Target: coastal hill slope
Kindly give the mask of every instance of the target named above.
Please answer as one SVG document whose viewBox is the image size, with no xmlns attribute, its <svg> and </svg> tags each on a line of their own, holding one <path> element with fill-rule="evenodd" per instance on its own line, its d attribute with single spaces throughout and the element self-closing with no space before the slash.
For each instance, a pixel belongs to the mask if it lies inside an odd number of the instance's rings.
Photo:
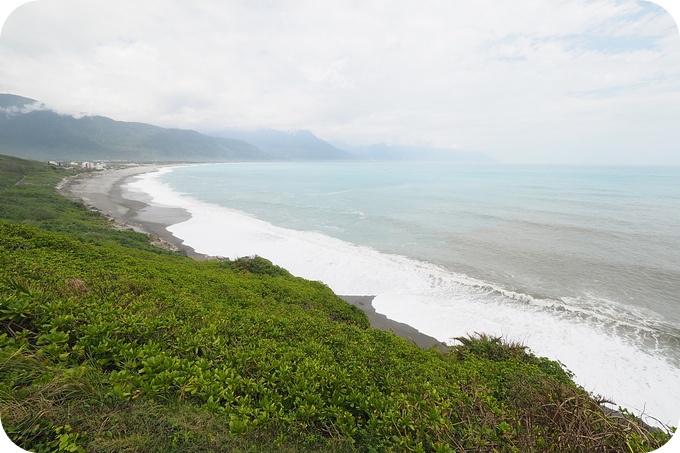
<svg viewBox="0 0 680 453">
<path fill-rule="evenodd" d="M 57 194 L 54 185 L 74 171 L 52 169 L 48 164 L 0 156 L 0 419 L 7 434 L 18 446 L 34 451 L 255 451 L 428 451 L 445 452 L 532 451 L 609 452 L 650 451 L 669 441 L 666 431 L 650 430 L 624 414 L 614 417 L 600 405 L 601 401 L 576 385 L 558 362 L 535 356 L 523 346 L 482 335 L 459 339 L 461 345 L 425 350 L 389 332 L 372 328 L 365 313 L 336 296 L 326 285 L 298 278 L 260 257 L 200 261 L 152 246 L 145 234 L 114 228 L 107 218 Z"/>
<path fill-rule="evenodd" d="M 271 156 L 252 145 L 241 140 L 211 137 L 189 130 L 167 129 L 143 123 L 117 121 L 103 116 L 79 116 L 63 115 L 49 109 L 35 100 L 7 94 L 0 94 L 0 152 L 7 155 L 46 161 L 97 160 L 149 162 L 207 162 L 272 160 Z"/>
</svg>

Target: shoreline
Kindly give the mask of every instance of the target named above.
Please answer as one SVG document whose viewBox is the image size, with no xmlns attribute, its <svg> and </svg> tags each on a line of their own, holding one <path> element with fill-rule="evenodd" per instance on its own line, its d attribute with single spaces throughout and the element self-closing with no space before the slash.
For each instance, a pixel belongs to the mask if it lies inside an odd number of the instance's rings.
<svg viewBox="0 0 680 453">
<path fill-rule="evenodd" d="M 124 186 L 134 177 L 154 172 L 162 168 L 172 167 L 177 165 L 141 165 L 132 167 L 80 174 L 74 177 L 64 179 L 56 188 L 60 194 L 74 201 L 81 202 L 90 209 L 98 212 L 111 220 L 118 229 L 130 228 L 138 232 L 151 236 L 153 244 L 169 250 L 181 252 L 194 259 L 203 260 L 213 258 L 208 255 L 199 253 L 168 231 L 167 227 L 190 219 L 191 215 L 183 208 L 167 207 L 153 204 L 150 197 L 144 198 L 137 194 L 132 198 Z M 428 349 L 433 346 L 441 350 L 447 350 L 446 344 L 419 331 L 410 325 L 393 320 L 377 312 L 371 303 L 375 296 L 369 295 L 337 295 L 342 299 L 364 311 L 369 319 L 371 327 L 392 332 L 424 349 Z"/>
<path fill-rule="evenodd" d="M 427 335 L 419 331 L 410 325 L 393 320 L 377 312 L 373 306 L 372 301 L 375 296 L 363 296 L 339 295 L 340 298 L 364 311 L 368 317 L 372 327 L 386 331 L 390 331 L 400 337 L 404 338 L 422 348 L 423 349 L 428 349 L 434 346 L 441 351 L 445 351 L 449 348 L 445 343 L 441 342 L 435 338 Z"/>
<path fill-rule="evenodd" d="M 129 193 L 124 187 L 127 182 L 134 177 L 153 172 L 174 165 L 142 165 L 120 169 L 106 170 L 100 172 L 82 173 L 74 177 L 63 180 L 57 187 L 58 193 L 76 202 L 81 202 L 90 209 L 99 212 L 113 222 L 116 228 L 129 228 L 135 231 L 152 236 L 152 244 L 173 251 L 182 252 L 195 259 L 208 259 L 208 255 L 198 253 L 167 230 L 167 227 L 190 219 L 191 215 L 184 209 L 173 207 L 165 207 L 152 204 L 150 198 L 145 199 L 136 199 L 129 197 Z"/>
</svg>

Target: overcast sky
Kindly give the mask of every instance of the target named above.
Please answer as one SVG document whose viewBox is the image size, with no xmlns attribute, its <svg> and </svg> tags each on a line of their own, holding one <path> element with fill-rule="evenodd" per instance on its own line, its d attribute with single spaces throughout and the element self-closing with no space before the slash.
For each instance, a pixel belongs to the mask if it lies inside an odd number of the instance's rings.
<svg viewBox="0 0 680 453">
<path fill-rule="evenodd" d="M 127 121 L 140 121 L 166 127 L 192 128 L 203 132 L 225 128 L 307 129 L 324 139 L 363 145 L 380 142 L 408 145 L 416 144 L 483 152 L 502 162 L 571 163 L 680 164 L 680 35 L 673 17 L 658 5 L 646 1 L 478 0 L 280 0 L 36 0 L 17 7 L 5 21 L 0 38 L 0 91 L 37 99 L 59 112 L 96 114 Z"/>
</svg>

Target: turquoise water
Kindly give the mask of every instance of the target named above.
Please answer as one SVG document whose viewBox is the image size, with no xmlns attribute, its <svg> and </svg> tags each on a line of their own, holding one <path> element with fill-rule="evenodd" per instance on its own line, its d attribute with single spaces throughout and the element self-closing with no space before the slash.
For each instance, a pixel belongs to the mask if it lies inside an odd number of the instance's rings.
<svg viewBox="0 0 680 453">
<path fill-rule="evenodd" d="M 538 297 L 603 299 L 653 311 L 670 324 L 680 325 L 680 168 L 523 167 L 486 165 L 414 164 L 275 164 L 242 164 L 184 167 L 162 177 L 173 189 L 211 203 L 237 209 L 288 229 L 319 232 L 356 244 L 439 264 L 458 272 L 502 284 L 506 289 Z"/>
<path fill-rule="evenodd" d="M 622 167 L 558 167 L 417 163 L 243 163 L 180 167 L 155 176 L 166 191 L 182 194 L 181 200 L 171 202 L 189 209 L 195 220 L 172 231 L 198 250 L 219 255 L 258 253 L 303 276 L 324 281 L 339 293 L 376 293 L 375 308 L 443 340 L 475 331 L 493 331 L 525 341 L 534 351 L 563 360 L 589 390 L 612 390 L 620 400 L 633 391 L 641 395 L 630 406 L 641 411 L 648 403 L 672 423 L 680 416 L 680 393 L 667 391 L 680 380 L 680 168 Z M 242 217 L 208 217 L 223 209 L 238 212 Z M 225 233 L 235 222 L 245 227 L 241 232 Z M 149 185 L 144 191 L 161 193 Z M 264 222 L 250 225 L 248 218 Z"/>
</svg>

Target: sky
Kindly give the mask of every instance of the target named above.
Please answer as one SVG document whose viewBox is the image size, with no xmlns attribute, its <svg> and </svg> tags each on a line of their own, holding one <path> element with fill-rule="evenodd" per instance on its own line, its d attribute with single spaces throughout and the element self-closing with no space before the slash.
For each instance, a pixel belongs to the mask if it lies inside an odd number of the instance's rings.
<svg viewBox="0 0 680 453">
<path fill-rule="evenodd" d="M 655 2 L 625 0 L 325 0 L 115 0 L 10 0 L 0 38 L 0 91 L 36 99 L 60 113 L 103 115 L 115 119 L 209 132 L 227 128 L 309 130 L 322 139 L 361 145 L 380 143 L 427 146 L 482 152 L 503 163 L 680 165 L 680 35 L 674 18 Z M 659 0 L 671 12 L 675 1 Z"/>
</svg>

